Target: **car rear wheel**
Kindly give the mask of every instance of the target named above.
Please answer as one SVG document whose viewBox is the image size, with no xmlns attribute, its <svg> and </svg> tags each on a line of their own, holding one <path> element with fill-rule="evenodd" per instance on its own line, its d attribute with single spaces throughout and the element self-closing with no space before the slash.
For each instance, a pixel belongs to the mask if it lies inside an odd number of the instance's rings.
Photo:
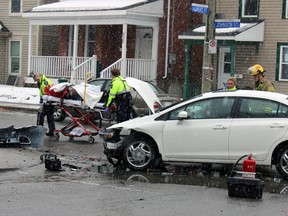
<svg viewBox="0 0 288 216">
<path fill-rule="evenodd" d="M 288 146 L 285 146 L 281 148 L 278 153 L 276 164 L 276 168 L 278 172 L 283 178 L 284 179 L 288 179 Z"/>
<path fill-rule="evenodd" d="M 123 160 L 128 168 L 135 170 L 144 170 L 150 167 L 155 159 L 156 151 L 154 144 L 148 139 L 143 137 L 131 135 L 125 139 L 124 143 Z"/>
</svg>

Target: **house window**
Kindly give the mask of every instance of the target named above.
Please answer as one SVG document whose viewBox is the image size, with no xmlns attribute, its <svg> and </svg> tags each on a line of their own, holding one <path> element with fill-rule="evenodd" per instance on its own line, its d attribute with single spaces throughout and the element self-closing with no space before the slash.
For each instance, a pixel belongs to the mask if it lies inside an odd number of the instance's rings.
<svg viewBox="0 0 288 216">
<path fill-rule="evenodd" d="M 11 4 L 9 5 L 11 5 L 10 12 L 13 13 L 21 13 L 22 0 L 11 0 Z"/>
<path fill-rule="evenodd" d="M 11 41 L 10 44 L 10 73 L 19 73 L 20 67 L 20 41 Z"/>
<path fill-rule="evenodd" d="M 85 48 L 85 56 L 88 57 L 92 57 L 95 53 L 95 44 L 96 30 L 96 26 L 94 25 L 88 25 L 90 26 L 86 26 L 86 34 L 85 45 L 86 43 Z"/>
<path fill-rule="evenodd" d="M 240 1 L 241 11 L 241 17 L 246 18 L 257 17 L 258 15 L 258 6 L 259 0 L 240 0 L 241 2 Z"/>
<path fill-rule="evenodd" d="M 278 49 L 279 67 L 278 65 L 279 71 L 279 80 L 286 81 L 288 81 L 288 45 L 280 45 L 279 47 L 278 45 Z"/>
</svg>

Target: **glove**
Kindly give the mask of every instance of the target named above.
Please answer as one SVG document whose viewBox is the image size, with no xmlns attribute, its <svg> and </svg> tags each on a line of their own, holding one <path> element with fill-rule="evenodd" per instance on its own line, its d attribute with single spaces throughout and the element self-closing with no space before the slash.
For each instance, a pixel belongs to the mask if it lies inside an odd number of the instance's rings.
<svg viewBox="0 0 288 216">
<path fill-rule="evenodd" d="M 40 99 L 39 103 L 42 104 L 43 102 L 43 98 L 41 96 Z"/>
<path fill-rule="evenodd" d="M 105 113 L 109 112 L 109 108 L 107 106 L 104 110 Z"/>
</svg>

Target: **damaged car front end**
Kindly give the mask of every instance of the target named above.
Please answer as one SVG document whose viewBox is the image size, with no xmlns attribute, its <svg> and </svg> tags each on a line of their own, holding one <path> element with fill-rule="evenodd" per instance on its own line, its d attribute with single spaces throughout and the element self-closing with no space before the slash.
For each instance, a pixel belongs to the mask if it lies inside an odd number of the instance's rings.
<svg viewBox="0 0 288 216">
<path fill-rule="evenodd" d="M 143 131 L 141 128 L 143 118 L 144 119 L 150 118 L 154 119 L 156 117 L 153 115 L 146 116 L 140 117 L 127 121 L 111 126 L 109 128 L 101 130 L 99 133 L 100 138 L 104 140 L 104 153 L 107 157 L 108 161 L 113 164 L 118 163 L 122 161 L 131 169 L 142 170 L 154 165 L 156 158 L 159 158 L 159 151 L 156 143 L 152 137 L 145 133 L 145 127 Z M 154 105 L 156 103 L 161 104 L 158 97 L 156 95 L 146 82 L 131 78 L 127 78 L 130 86 L 134 87 L 144 100 L 150 110 L 150 114 L 155 114 Z"/>
<path fill-rule="evenodd" d="M 161 163 L 161 156 L 155 142 L 151 137 L 144 133 L 139 131 L 134 130 L 130 130 L 126 127 L 122 128 L 118 127 L 116 128 L 110 128 L 101 130 L 99 134 L 100 138 L 104 140 L 104 154 L 106 155 L 109 162 L 115 165 L 123 162 L 128 168 L 136 170 L 144 170 L 150 167 L 160 167 Z"/>
<path fill-rule="evenodd" d="M 106 155 L 109 162 L 115 164 L 113 160 L 114 159 L 120 161 L 122 156 L 121 155 L 121 145 L 123 138 L 119 137 L 121 136 L 119 135 L 121 130 L 117 129 L 105 129 L 107 128 L 100 130 L 99 133 L 100 138 L 103 139 L 104 143 L 103 144 L 104 150 L 104 154 Z"/>
</svg>

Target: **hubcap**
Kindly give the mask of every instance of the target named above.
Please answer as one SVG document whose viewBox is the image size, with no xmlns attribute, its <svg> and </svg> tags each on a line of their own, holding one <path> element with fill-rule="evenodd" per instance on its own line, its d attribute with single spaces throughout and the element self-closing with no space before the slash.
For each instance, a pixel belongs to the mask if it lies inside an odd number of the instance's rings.
<svg viewBox="0 0 288 216">
<path fill-rule="evenodd" d="M 129 163 L 134 166 L 137 167 L 143 167 L 147 165 L 150 162 L 151 158 L 151 150 L 149 146 L 144 142 L 135 142 L 137 143 L 132 143 L 129 147 L 126 152 L 126 157 Z"/>
<path fill-rule="evenodd" d="M 282 155 L 280 163 L 282 168 L 284 172 L 288 174 L 288 150 L 286 150 Z"/>
</svg>

